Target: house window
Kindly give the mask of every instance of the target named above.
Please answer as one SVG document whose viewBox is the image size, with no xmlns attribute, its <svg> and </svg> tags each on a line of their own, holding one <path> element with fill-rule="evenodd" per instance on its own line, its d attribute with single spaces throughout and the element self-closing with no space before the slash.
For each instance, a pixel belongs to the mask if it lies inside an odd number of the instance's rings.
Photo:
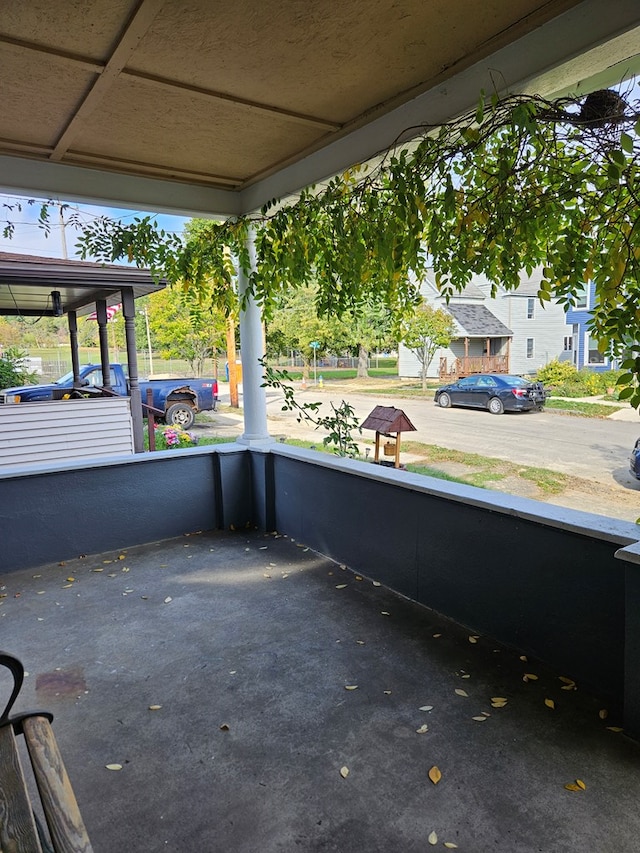
<svg viewBox="0 0 640 853">
<path fill-rule="evenodd" d="M 526 345 L 526 358 L 534 358 L 534 338 L 527 338 Z"/>
<path fill-rule="evenodd" d="M 603 365 L 605 362 L 605 356 L 597 349 L 597 341 L 591 339 L 589 335 L 586 335 L 585 348 L 587 355 L 587 364 L 592 365 Z"/>
<path fill-rule="evenodd" d="M 576 290 L 575 297 L 575 309 L 586 309 L 588 306 L 588 293 L 587 286 L 583 285 L 578 289 Z"/>
<path fill-rule="evenodd" d="M 573 336 L 565 336 L 564 339 L 564 346 L 563 348 L 565 352 L 571 352 L 573 349 Z"/>
<path fill-rule="evenodd" d="M 535 303 L 535 298 L 527 298 L 527 319 L 534 319 Z"/>
</svg>

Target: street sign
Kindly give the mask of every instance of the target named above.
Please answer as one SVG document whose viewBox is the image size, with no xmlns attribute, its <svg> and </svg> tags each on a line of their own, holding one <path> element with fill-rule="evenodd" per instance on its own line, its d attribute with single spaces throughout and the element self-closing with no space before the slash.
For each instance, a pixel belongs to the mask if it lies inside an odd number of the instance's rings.
<svg viewBox="0 0 640 853">
<path fill-rule="evenodd" d="M 310 342 L 309 346 L 314 349 L 319 349 L 320 347 L 320 342 L 316 341 L 311 341 L 313 342 Z"/>
</svg>

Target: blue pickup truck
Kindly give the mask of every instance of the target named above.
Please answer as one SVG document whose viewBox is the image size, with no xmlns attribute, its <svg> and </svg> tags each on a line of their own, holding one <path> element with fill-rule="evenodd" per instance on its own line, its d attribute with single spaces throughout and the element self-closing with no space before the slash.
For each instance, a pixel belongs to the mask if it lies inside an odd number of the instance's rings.
<svg viewBox="0 0 640 853">
<path fill-rule="evenodd" d="M 191 426 L 198 411 L 214 411 L 218 400 L 218 385 L 215 379 L 182 378 L 145 380 L 139 382 L 143 405 L 147 399 L 147 389 L 151 387 L 153 395 L 153 407 L 157 410 L 156 417 L 186 430 Z M 80 366 L 80 383 L 74 389 L 72 372 L 65 374 L 54 383 L 46 385 L 31 385 L 0 390 L 0 404 L 14 404 L 67 398 L 71 396 L 91 396 L 92 392 L 98 394 L 103 385 L 101 365 L 89 364 Z M 120 396 L 129 396 L 129 389 L 126 366 L 114 362 L 110 367 L 111 390 Z"/>
</svg>

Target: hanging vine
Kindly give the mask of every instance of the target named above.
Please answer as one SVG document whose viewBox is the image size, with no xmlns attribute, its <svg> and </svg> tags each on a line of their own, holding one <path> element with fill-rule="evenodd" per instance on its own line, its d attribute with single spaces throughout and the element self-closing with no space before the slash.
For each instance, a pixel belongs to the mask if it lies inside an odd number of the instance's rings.
<svg viewBox="0 0 640 853">
<path fill-rule="evenodd" d="M 482 97 L 476 111 L 437 128 L 428 126 L 413 129 L 414 142 L 382 155 L 373 165 L 356 166 L 320 186 L 307 188 L 287 203 L 270 202 L 256 215 L 220 223 L 204 222 L 183 240 L 162 233 L 148 216 L 128 225 L 103 220 L 85 228 L 80 244 L 81 256 L 110 261 L 124 257 L 197 291 L 205 280 L 214 281 L 217 302 L 228 310 L 232 275 L 229 251 L 250 277 L 250 290 L 268 313 L 280 291 L 318 281 L 317 304 L 318 313 L 339 315 L 372 298 L 395 310 L 418 302 L 418 284 L 427 266 L 435 268 L 439 287 L 446 296 L 462 288 L 474 274 L 485 274 L 496 286 L 517 289 L 522 270 L 544 269 L 538 296 L 543 303 L 555 299 L 567 305 L 587 282 L 595 282 L 596 298 L 591 330 L 603 351 L 628 352 L 625 396 L 640 406 L 640 358 L 632 351 L 640 335 L 640 206 L 639 201 L 640 111 L 622 95 L 605 89 L 580 100 L 567 98 L 550 101 L 537 96 Z M 256 269 L 250 269 L 246 240 L 250 224 L 256 232 Z"/>
</svg>

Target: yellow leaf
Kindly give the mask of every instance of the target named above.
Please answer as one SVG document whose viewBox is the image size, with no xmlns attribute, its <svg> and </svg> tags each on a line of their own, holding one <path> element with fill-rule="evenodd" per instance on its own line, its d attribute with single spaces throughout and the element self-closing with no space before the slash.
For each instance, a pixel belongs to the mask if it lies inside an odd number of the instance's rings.
<svg viewBox="0 0 640 853">
<path fill-rule="evenodd" d="M 561 681 L 565 684 L 569 685 L 570 684 L 574 684 L 574 680 L 567 677 L 561 676 L 559 678 L 560 682 Z"/>
<path fill-rule="evenodd" d="M 534 674 L 530 673 L 525 673 L 524 678 L 523 680 L 528 681 L 533 681 L 538 680 L 538 676 Z"/>
<path fill-rule="evenodd" d="M 156 710 L 160 710 L 162 707 L 163 706 L 159 704 L 149 705 L 149 710 L 155 711 Z"/>
<path fill-rule="evenodd" d="M 110 764 L 106 765 L 106 769 L 113 771 L 117 771 L 122 770 L 122 766 L 123 765 L 114 763 L 115 764 Z"/>
<path fill-rule="evenodd" d="M 487 717 L 483 715 L 476 716 L 472 717 L 473 720 L 478 721 L 486 721 Z"/>
<path fill-rule="evenodd" d="M 336 589 L 342 589 L 346 588 L 347 584 L 340 584 L 336 586 Z"/>
<path fill-rule="evenodd" d="M 582 780 L 578 779 L 575 780 L 577 786 L 582 790 L 586 790 L 586 785 Z"/>
<path fill-rule="evenodd" d="M 507 698 L 503 697 L 491 697 L 491 702 L 494 703 L 505 703 L 508 701 Z"/>
<path fill-rule="evenodd" d="M 469 636 L 468 639 L 469 643 L 474 644 L 476 644 L 478 639 L 478 637 L 476 636 Z"/>
<path fill-rule="evenodd" d="M 73 585 L 70 583 L 66 584 L 65 583 L 62 587 L 63 589 L 68 588 L 69 588 Z"/>
<path fill-rule="evenodd" d="M 545 698 L 544 702 L 547 707 L 551 709 L 555 709 L 555 703 L 553 699 Z"/>
<path fill-rule="evenodd" d="M 429 727 L 425 724 L 421 725 L 416 731 L 416 733 L 422 734 L 427 732 Z"/>
<path fill-rule="evenodd" d="M 125 555 L 126 554 L 121 554 L 118 556 L 118 560 L 124 560 L 126 558 Z"/>
<path fill-rule="evenodd" d="M 566 790 L 573 791 L 580 791 L 581 789 L 577 784 L 573 783 L 569 783 L 564 786 Z"/>
<path fill-rule="evenodd" d="M 562 690 L 567 691 L 575 690 L 577 688 L 576 687 L 575 683 L 569 683 L 571 684 L 566 684 L 561 687 Z"/>
<path fill-rule="evenodd" d="M 456 694 L 463 697 L 468 697 L 468 695 L 466 691 L 462 689 L 456 687 L 455 692 Z"/>
<path fill-rule="evenodd" d="M 342 778 L 346 778 L 349 774 L 349 769 L 347 766 L 343 766 L 339 771 Z"/>
<path fill-rule="evenodd" d="M 443 635 L 440 633 L 435 633 L 437 634 L 433 634 L 433 638 L 439 638 Z"/>
<path fill-rule="evenodd" d="M 428 837 L 428 841 L 430 845 L 435 846 L 438 842 L 438 837 L 435 831 L 434 831 L 430 833 Z"/>
<path fill-rule="evenodd" d="M 424 711 L 429 711 L 433 710 L 433 707 L 435 706 L 429 705 L 424 705 L 419 708 L 419 710 Z"/>
<path fill-rule="evenodd" d="M 606 709 L 601 709 L 598 714 L 600 719 L 605 720 L 608 716 L 608 710 Z"/>
<path fill-rule="evenodd" d="M 381 611 L 381 615 L 390 616 L 390 613 L 387 611 Z"/>
<path fill-rule="evenodd" d="M 372 584 L 372 585 L 376 587 L 380 587 L 381 585 L 381 583 L 377 581 L 373 581 Z"/>
<path fill-rule="evenodd" d="M 358 575 L 356 575 L 355 578 L 356 581 L 362 581 L 363 579 L 363 577 Z"/>
<path fill-rule="evenodd" d="M 229 725 L 226 723 L 222 723 L 219 727 L 221 731 L 229 731 L 230 729 Z"/>
<path fill-rule="evenodd" d="M 528 659 L 526 655 L 521 655 L 519 659 L 524 662 L 528 662 Z"/>
<path fill-rule="evenodd" d="M 448 849 L 457 849 L 458 845 L 452 842 L 444 842 L 444 847 Z"/>
<path fill-rule="evenodd" d="M 67 578 L 67 580 L 68 582 L 73 583 L 75 580 L 76 579 L 72 576 L 71 576 Z"/>
<path fill-rule="evenodd" d="M 101 566 L 100 568 L 96 568 L 92 569 L 92 572 L 99 573 L 104 571 L 104 570 Z"/>
<path fill-rule="evenodd" d="M 345 685 L 345 689 L 349 691 L 352 691 L 357 689 L 359 687 L 356 685 Z"/>
<path fill-rule="evenodd" d="M 619 733 L 623 731 L 623 728 L 614 726 L 605 727 L 607 728 L 607 730 L 614 732 Z"/>
<path fill-rule="evenodd" d="M 433 766 L 428 773 L 429 778 L 435 786 L 438 784 L 442 777 L 441 772 L 437 766 Z"/>
</svg>

